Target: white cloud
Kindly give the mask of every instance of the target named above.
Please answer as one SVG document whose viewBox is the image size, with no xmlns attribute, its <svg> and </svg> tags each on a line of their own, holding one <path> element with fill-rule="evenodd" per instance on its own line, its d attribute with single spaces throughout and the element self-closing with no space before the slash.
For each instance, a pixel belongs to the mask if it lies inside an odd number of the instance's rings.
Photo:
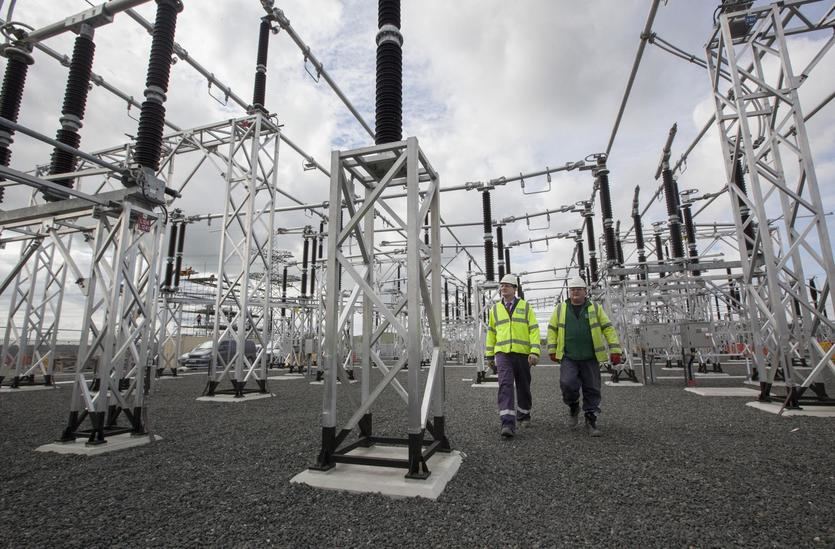
<svg viewBox="0 0 835 549">
<path fill-rule="evenodd" d="M 648 12 L 648 2 L 607 0 L 502 2 L 497 0 L 403 2 L 404 66 L 404 135 L 416 135 L 446 186 L 555 167 L 605 150 Z M 615 217 L 628 229 L 634 187 L 640 184 L 642 207 L 659 185 L 653 178 L 669 127 L 679 123 L 672 159 L 678 158 L 714 111 L 706 71 L 648 45 L 609 160 Z M 373 129 L 374 114 L 376 3 L 359 0 L 282 0 L 276 3 Z M 301 54 L 284 31 L 272 37 L 269 59 L 267 106 L 279 116 L 286 134 L 327 168 L 331 149 L 366 145 L 372 141 L 322 80 L 317 85 L 305 71 Z M 264 10 L 253 0 L 220 2 L 187 2 L 179 17 L 176 39 L 188 53 L 248 102 L 251 98 L 259 20 Z M 119 14 L 114 24 L 97 30 L 95 72 L 141 101 L 151 37 L 125 14 Z M 210 97 L 205 80 L 181 60 L 172 69 L 167 109 L 170 120 L 185 128 L 241 115 L 237 105 L 222 106 Z M 593 184 L 589 171 L 554 175 L 551 193 L 525 196 L 515 182 L 494 191 L 493 217 L 521 216 L 589 198 Z M 56 62 L 37 52 L 20 117 L 21 122 L 51 136 L 56 131 L 66 70 Z M 659 9 L 654 32 L 700 58 L 712 25 L 713 3 L 668 2 Z M 136 132 L 136 122 L 128 117 L 126 104 L 96 86 L 91 90 L 81 147 L 89 150 L 117 144 Z M 710 131 L 690 156 L 679 186 L 715 192 L 724 184 L 724 169 L 715 129 Z M 283 145 L 279 171 L 281 188 L 308 203 L 327 200 L 328 180 L 321 173 L 303 171 L 300 157 Z M 827 204 L 832 209 L 833 141 L 830 104 L 807 126 Z M 35 0 L 19 0 L 14 18 L 38 27 L 88 7 L 83 0 L 54 0 L 47 12 Z M 221 212 L 221 179 L 207 172 L 190 187 L 181 205 L 189 213 Z M 573 241 L 551 241 L 548 253 L 532 255 L 527 248 L 513 250 L 514 270 L 530 270 L 565 265 L 573 251 Z M 443 193 L 443 216 L 447 222 L 480 222 L 480 196 L 473 192 Z M 203 225 L 190 232 L 186 263 L 213 270 L 215 237 Z M 579 228 L 580 214 L 553 215 L 550 230 L 530 233 L 523 222 L 505 228 L 506 242 Z M 48 161 L 50 150 L 18 135 L 11 166 L 25 170 Z M 831 51 L 801 90 L 804 105 L 815 105 L 831 91 L 834 77 L 825 70 Z M 700 223 L 732 220 L 725 196 L 698 217 Z M 801 67 L 821 39 L 801 38 L 792 47 Z M 297 213 L 277 215 L 277 226 L 318 225 L 318 220 Z M 645 234 L 651 235 L 650 222 L 667 218 L 662 198 L 652 204 L 645 218 Z M 481 227 L 455 229 L 465 244 L 481 243 Z M 49 45 L 69 55 L 73 37 L 65 35 L 48 41 Z M 279 246 L 301 255 L 301 237 L 282 237 Z M 21 188 L 8 192 L 7 208 L 26 201 Z M 153 2 L 137 10 L 148 20 L 154 20 Z M 463 257 L 451 266 L 462 276 L 467 264 Z M 0 255 L 3 265 L 9 265 L 9 249 Z M 543 185 L 544 181 L 528 181 L 528 189 Z M 596 233 L 603 234 L 598 217 Z"/>
</svg>

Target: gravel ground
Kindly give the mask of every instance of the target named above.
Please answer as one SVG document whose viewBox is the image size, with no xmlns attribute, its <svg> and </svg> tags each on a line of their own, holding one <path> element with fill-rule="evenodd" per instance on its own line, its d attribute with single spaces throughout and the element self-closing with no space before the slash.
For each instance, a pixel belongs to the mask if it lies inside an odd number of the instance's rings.
<svg viewBox="0 0 835 549">
<path fill-rule="evenodd" d="M 143 447 L 96 457 L 71 456 L 32 451 L 57 437 L 65 424 L 70 391 L 66 385 L 59 390 L 0 395 L 2 475 L 0 547 L 353 547 L 366 546 L 535 547 L 539 546 L 648 547 L 835 547 L 835 419 L 778 417 L 744 406 L 745 398 L 705 398 L 685 393 L 680 382 L 667 381 L 646 388 L 604 388 L 603 438 L 594 439 L 564 427 L 566 410 L 558 395 L 558 369 L 542 365 L 534 372 L 534 425 L 509 441 L 500 439 L 494 389 L 474 389 L 461 378 L 473 377 L 474 369 L 446 368 L 448 434 L 454 448 L 467 454 L 459 471 L 437 501 L 326 491 L 288 482 L 317 456 L 322 388 L 302 381 L 270 382 L 275 398 L 234 405 L 196 402 L 204 383 L 203 375 L 157 383 L 151 404 L 152 427 L 165 440 Z M 391 390 L 382 399 L 374 417 L 376 434 L 405 437 L 405 409 Z M 700 385 L 741 385 L 712 379 Z"/>
</svg>

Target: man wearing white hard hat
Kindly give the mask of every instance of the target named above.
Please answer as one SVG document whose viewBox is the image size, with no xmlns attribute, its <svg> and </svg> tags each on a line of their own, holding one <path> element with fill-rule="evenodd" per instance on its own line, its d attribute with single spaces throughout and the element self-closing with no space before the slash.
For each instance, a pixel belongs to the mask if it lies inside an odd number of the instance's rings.
<svg viewBox="0 0 835 549">
<path fill-rule="evenodd" d="M 499 288 L 501 300 L 493 305 L 489 312 L 485 354 L 486 361 L 495 363 L 499 385 L 497 400 L 501 422 L 501 437 L 510 438 L 515 435 L 517 422 L 524 427 L 530 425 L 532 399 L 530 387 L 531 379 L 531 367 L 538 363 L 540 351 L 540 335 L 539 326 L 533 310 L 524 300 L 516 297 L 518 278 L 511 274 L 507 274 L 501 279 Z"/>
<path fill-rule="evenodd" d="M 547 340 L 549 356 L 554 362 L 560 362 L 560 385 L 564 402 L 569 406 L 570 418 L 569 425 L 573 428 L 579 424 L 580 396 L 582 391 L 582 408 L 585 414 L 586 428 L 592 436 L 601 436 L 597 424 L 601 400 L 601 377 L 599 363 L 609 359 L 614 366 L 621 362 L 621 350 L 617 334 L 602 306 L 588 299 L 586 282 L 581 278 L 573 278 L 568 283 L 569 298 L 556 306 L 549 322 Z"/>
</svg>

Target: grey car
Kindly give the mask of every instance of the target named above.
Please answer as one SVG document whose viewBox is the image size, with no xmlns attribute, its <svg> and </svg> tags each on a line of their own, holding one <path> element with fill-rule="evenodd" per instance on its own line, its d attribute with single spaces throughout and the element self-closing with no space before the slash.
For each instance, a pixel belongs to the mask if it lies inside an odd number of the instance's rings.
<svg viewBox="0 0 835 549">
<path fill-rule="evenodd" d="M 231 339 L 224 339 L 219 342 L 211 341 L 206 341 L 180 357 L 178 361 L 180 365 L 189 368 L 208 368 L 211 362 L 213 349 L 217 344 L 219 357 L 219 364 L 225 361 L 228 362 L 235 355 L 236 349 L 236 341 Z M 252 363 L 255 359 L 257 354 L 255 342 L 251 340 L 246 340 L 244 352 L 247 359 Z"/>
</svg>

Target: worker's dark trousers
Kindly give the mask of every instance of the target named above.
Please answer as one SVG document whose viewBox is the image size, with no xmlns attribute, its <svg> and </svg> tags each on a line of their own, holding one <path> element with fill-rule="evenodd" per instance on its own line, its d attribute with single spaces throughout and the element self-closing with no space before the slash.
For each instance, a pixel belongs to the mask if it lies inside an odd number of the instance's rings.
<svg viewBox="0 0 835 549">
<path fill-rule="evenodd" d="M 560 386 L 564 402 L 570 406 L 579 402 L 581 390 L 583 399 L 582 408 L 585 413 L 599 414 L 601 399 L 601 375 L 598 361 L 594 359 L 577 361 L 564 357 L 561 362 L 560 371 Z"/>
<path fill-rule="evenodd" d="M 521 420 L 529 418 L 532 401 L 530 385 L 531 381 L 531 368 L 528 362 L 528 355 L 516 353 L 496 353 L 495 358 L 499 386 L 498 393 L 498 408 L 502 426 L 508 426 L 515 430 L 517 418 Z"/>
</svg>

